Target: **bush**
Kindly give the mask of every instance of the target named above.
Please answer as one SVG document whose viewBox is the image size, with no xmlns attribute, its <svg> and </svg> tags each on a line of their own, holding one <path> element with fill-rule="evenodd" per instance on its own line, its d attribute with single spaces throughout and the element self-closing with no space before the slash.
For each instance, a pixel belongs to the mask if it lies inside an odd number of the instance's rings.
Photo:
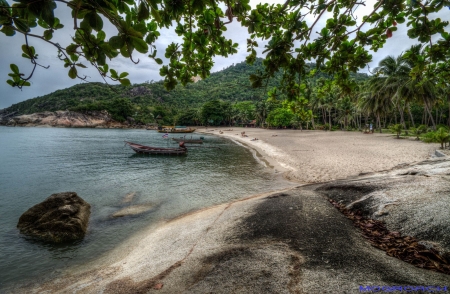
<svg viewBox="0 0 450 294">
<path fill-rule="evenodd" d="M 433 132 L 429 132 L 425 134 L 422 138 L 423 141 L 427 143 L 440 143 L 441 145 L 441 149 L 444 149 L 444 144 L 445 144 L 450 141 L 450 136 L 449 132 L 447 128 L 442 127 L 437 130 L 438 131 Z"/>
<path fill-rule="evenodd" d="M 417 140 L 421 139 L 420 138 L 420 135 L 424 133 L 428 130 L 428 127 L 425 125 L 419 125 L 418 127 L 414 128 L 412 128 L 410 129 L 413 135 L 415 135 Z"/>
<path fill-rule="evenodd" d="M 396 125 L 392 125 L 388 128 L 392 131 L 390 132 L 396 133 L 397 137 L 398 140 L 400 137 L 400 135 L 403 130 L 403 125 L 401 124 L 394 124 Z"/>
</svg>

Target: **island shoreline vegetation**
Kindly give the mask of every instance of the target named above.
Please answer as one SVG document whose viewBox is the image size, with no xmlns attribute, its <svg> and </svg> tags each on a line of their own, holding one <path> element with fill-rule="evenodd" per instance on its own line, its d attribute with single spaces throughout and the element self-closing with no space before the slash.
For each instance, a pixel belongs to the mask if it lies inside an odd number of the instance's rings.
<svg viewBox="0 0 450 294">
<path fill-rule="evenodd" d="M 399 138 L 401 134 L 421 138 L 427 142 L 438 142 L 443 144 L 449 141 L 448 130 L 450 123 L 450 100 L 445 91 L 430 83 L 423 86 L 426 96 L 418 94 L 410 89 L 416 83 L 409 75 L 412 65 L 405 55 L 396 57 L 390 56 L 383 59 L 375 70 L 383 74 L 371 76 L 364 74 L 352 74 L 352 78 L 358 87 L 350 93 L 345 93 L 335 84 L 333 79 L 323 73 L 316 72 L 305 80 L 305 96 L 302 100 L 290 101 L 276 89 L 282 79 L 280 74 L 271 79 L 264 89 L 251 87 L 248 77 L 255 72 L 264 70 L 263 59 L 257 59 L 252 66 L 242 62 L 212 74 L 209 78 L 184 87 L 179 85 L 171 91 L 165 89 L 162 81 L 158 82 L 151 81 L 126 87 L 120 85 L 110 86 L 100 83 L 84 83 L 40 97 L 15 104 L 3 110 L 3 113 L 26 114 L 49 111 L 67 110 L 89 114 L 96 111 L 107 111 L 115 121 L 125 122 L 142 127 L 160 125 L 246 126 L 328 130 L 357 130 L 370 132 L 370 124 L 376 132 L 391 131 Z M 314 70 L 316 64 L 309 64 L 310 69 Z M 431 107 L 428 112 L 425 106 Z M 411 50 L 421 50 L 417 47 Z"/>
<path fill-rule="evenodd" d="M 432 131 L 448 133 L 446 127 L 450 125 L 450 58 L 450 35 L 448 31 L 449 21 L 435 15 L 450 7 L 450 0 L 380 0 L 375 2 L 350 0 L 312 1 L 288 0 L 282 4 L 261 3 L 251 8 L 249 0 L 224 1 L 208 0 L 89 1 L 81 0 L 18 0 L 11 5 L 7 0 L 0 0 L 0 36 L 25 39 L 21 48 L 22 56 L 33 64 L 31 73 L 23 73 L 17 65 L 11 63 L 8 84 L 13 87 L 29 86 L 35 71 L 49 67 L 38 62 L 38 48 L 32 45 L 39 41 L 52 45 L 58 53 L 58 58 L 68 70 L 68 76 L 73 79 L 87 80 L 82 72 L 86 65 L 96 68 L 102 78 L 120 82 L 124 88 L 110 86 L 122 94 L 117 95 L 108 90 L 115 99 L 80 103 L 76 99 L 64 105 L 56 102 L 45 108 L 63 107 L 77 111 L 106 110 L 119 122 L 130 118 L 139 123 L 147 123 L 158 118 L 163 124 L 214 124 L 238 122 L 245 123 L 253 118 L 255 124 L 280 127 L 316 128 L 316 123 L 321 123 L 323 129 L 362 129 L 371 124 L 379 131 L 391 125 L 401 124 L 407 134 L 421 132 L 421 125 L 431 126 Z M 194 79 L 199 76 L 205 82 L 214 80 L 210 72 L 215 55 L 226 57 L 237 52 L 238 45 L 222 34 L 234 20 L 248 31 L 246 63 L 259 66 L 241 86 L 258 89 L 252 95 L 229 99 L 230 89 L 222 87 L 220 95 L 211 95 L 218 99 L 205 101 L 206 93 L 201 97 L 193 91 L 191 103 L 187 107 L 173 101 L 168 108 L 163 97 L 167 97 L 165 90 L 172 90 L 175 96 L 182 91 L 178 84 L 195 89 Z M 141 85 L 136 94 L 123 92 L 135 90 L 125 72 L 120 73 L 109 67 L 108 62 L 120 55 L 138 64 L 132 53 L 147 54 L 159 66 L 165 62 L 157 54 L 161 29 L 173 30 L 180 38 L 179 43 L 173 42 L 163 49 L 167 64 L 159 68 L 163 82 L 152 83 L 152 91 L 159 92 L 160 105 L 148 102 L 139 91 L 148 91 L 148 87 Z M 389 56 L 382 60 L 369 79 L 364 82 L 355 78 L 359 69 L 364 68 L 372 61 L 372 52 L 376 52 L 385 45 L 387 39 L 395 37 L 398 23 L 406 27 L 408 37 L 418 43 L 397 57 Z M 74 28 L 71 44 L 58 44 L 58 31 L 68 25 Z M 258 59 L 256 49 L 265 39 L 264 59 Z M 57 4 L 67 5 L 68 10 L 58 13 L 63 18 L 56 18 Z M 113 27 L 117 35 L 107 36 L 103 24 Z M 399 127 L 391 127 L 399 136 Z M 357 10 L 363 7 L 370 8 L 366 11 Z"/>
</svg>

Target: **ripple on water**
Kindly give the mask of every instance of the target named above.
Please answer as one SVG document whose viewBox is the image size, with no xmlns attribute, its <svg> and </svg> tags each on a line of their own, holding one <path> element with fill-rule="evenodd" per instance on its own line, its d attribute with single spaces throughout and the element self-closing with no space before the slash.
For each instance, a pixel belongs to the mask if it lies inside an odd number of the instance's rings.
<svg viewBox="0 0 450 294">
<path fill-rule="evenodd" d="M 150 145 L 172 147 L 177 145 L 162 139 L 160 133 L 143 130 L 69 129 L 55 128 L 12 128 L 0 127 L 0 163 L 0 186 L 2 190 L 0 197 L 0 214 L 2 218 L 0 229 L 0 290 L 14 283 L 27 281 L 72 265 L 80 264 L 102 255 L 142 228 L 164 219 L 168 219 L 187 212 L 214 205 L 257 193 L 280 188 L 288 185 L 272 179 L 273 172 L 258 164 L 250 151 L 228 140 L 203 134 L 205 141 L 204 146 L 220 146 L 221 150 L 212 148 L 191 148 L 186 156 L 175 157 L 141 156 L 135 155 L 130 148 L 124 148 L 123 140 Z M 30 207 L 42 201 L 51 194 L 65 191 L 74 191 L 92 205 L 90 223 L 86 237 L 82 240 L 71 244 L 53 245 L 30 239 L 19 234 L 16 227 L 19 216 Z M 137 192 L 130 205 L 153 203 L 158 208 L 137 216 L 116 218 L 110 217 L 113 213 L 125 207 L 122 201 L 126 193 Z"/>
</svg>

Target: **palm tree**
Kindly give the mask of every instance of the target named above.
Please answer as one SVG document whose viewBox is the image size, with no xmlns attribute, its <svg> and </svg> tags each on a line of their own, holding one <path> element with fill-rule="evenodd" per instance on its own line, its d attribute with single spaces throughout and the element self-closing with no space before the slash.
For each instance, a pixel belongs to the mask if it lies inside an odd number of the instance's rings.
<svg viewBox="0 0 450 294">
<path fill-rule="evenodd" d="M 368 91 L 363 93 L 359 101 L 358 105 L 361 111 L 369 114 L 373 114 L 376 118 L 375 129 L 378 126 L 380 134 L 382 132 L 381 121 L 381 116 L 386 113 L 390 111 L 393 107 L 392 100 L 388 97 L 377 92 Z"/>
<path fill-rule="evenodd" d="M 397 57 L 388 56 L 379 62 L 378 67 L 375 68 L 376 76 L 370 80 L 369 85 L 371 91 L 377 93 L 378 96 L 384 96 L 383 99 L 390 99 L 397 108 L 400 115 L 400 122 L 406 130 L 406 126 L 404 118 L 404 109 L 406 105 L 403 100 L 404 96 L 402 95 L 404 87 L 409 80 L 409 74 L 411 69 L 408 65 L 407 60 L 401 55 Z"/>
<path fill-rule="evenodd" d="M 262 99 L 262 100 L 256 102 L 255 107 L 255 116 L 258 124 L 262 127 L 264 126 L 267 116 L 270 111 L 270 103 L 266 100 Z"/>
<path fill-rule="evenodd" d="M 426 77 L 424 72 L 415 72 L 413 77 L 409 76 L 409 77 L 405 85 L 406 89 L 404 90 L 419 101 L 422 101 L 425 110 L 428 114 L 431 120 L 433 126 L 433 130 L 436 130 L 436 124 L 434 120 L 432 115 L 431 110 L 433 106 L 437 100 L 438 94 L 438 89 L 435 83 Z M 421 45 L 414 45 L 403 55 L 406 65 L 410 71 L 417 65 L 423 63 L 424 57 Z"/>
<path fill-rule="evenodd" d="M 353 115 L 354 113 L 354 109 L 353 104 L 350 98 L 350 97 L 347 96 L 340 99 L 337 104 L 337 109 L 338 107 L 339 113 L 338 122 L 343 124 L 344 125 L 344 129 L 347 129 L 348 123 L 349 123 L 354 119 Z"/>
</svg>

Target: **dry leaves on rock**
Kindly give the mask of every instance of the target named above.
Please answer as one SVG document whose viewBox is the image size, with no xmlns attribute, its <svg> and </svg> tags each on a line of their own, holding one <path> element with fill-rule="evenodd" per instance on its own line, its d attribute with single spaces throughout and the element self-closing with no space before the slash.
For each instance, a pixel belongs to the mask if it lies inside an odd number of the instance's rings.
<svg viewBox="0 0 450 294">
<path fill-rule="evenodd" d="M 450 274 L 450 261 L 445 258 L 432 248 L 428 249 L 424 246 L 420 244 L 416 238 L 409 236 L 403 236 L 398 232 L 393 232 L 388 230 L 382 221 L 367 219 L 362 216 L 360 211 L 353 211 L 347 208 L 343 205 L 329 198 L 330 203 L 344 214 L 348 218 L 352 220 L 355 226 L 361 229 L 363 233 L 363 237 L 367 239 L 375 247 L 385 251 L 387 255 L 400 259 L 421 268 L 432 270 L 446 274 Z"/>
</svg>

